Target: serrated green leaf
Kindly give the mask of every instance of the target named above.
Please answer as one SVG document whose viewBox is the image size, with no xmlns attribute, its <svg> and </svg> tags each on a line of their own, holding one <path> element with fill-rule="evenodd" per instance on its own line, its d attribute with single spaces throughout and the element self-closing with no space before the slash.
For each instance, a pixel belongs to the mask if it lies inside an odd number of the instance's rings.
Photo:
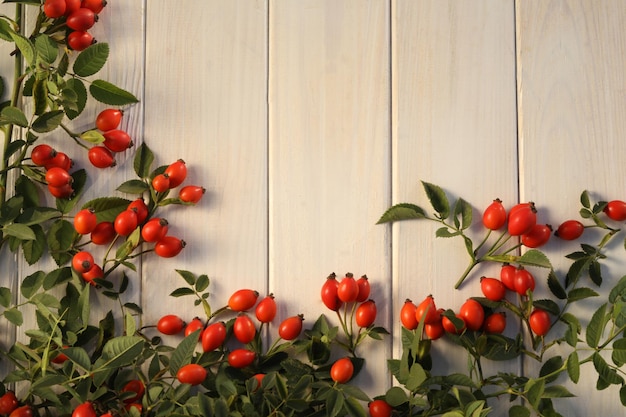
<svg viewBox="0 0 626 417">
<path fill-rule="evenodd" d="M 557 379 L 564 364 L 562 357 L 557 355 L 545 361 L 542 366 L 540 370 L 539 377 L 545 377 L 549 375 L 549 377 L 545 378 L 545 382 L 548 383 L 552 382 Z"/>
<path fill-rule="evenodd" d="M 23 241 L 36 239 L 35 233 L 30 227 L 17 223 L 13 223 L 3 227 L 1 230 L 7 236 L 12 236 L 18 239 Z"/>
<path fill-rule="evenodd" d="M 22 54 L 24 58 L 29 65 L 35 65 L 36 51 L 34 45 L 25 37 L 15 32 L 11 32 L 10 35 L 11 37 Z"/>
<path fill-rule="evenodd" d="M 177 346 L 170 358 L 169 370 L 174 377 L 180 368 L 185 365 L 191 363 L 194 352 L 198 342 L 198 338 L 200 330 L 198 330 L 193 333 L 185 337 Z"/>
<path fill-rule="evenodd" d="M 0 287 L 0 305 L 5 308 L 8 308 L 12 301 L 12 294 L 10 289 L 6 287 Z"/>
<path fill-rule="evenodd" d="M 457 236 L 462 232 L 456 232 L 451 230 L 447 227 L 443 226 L 445 227 L 438 228 L 435 234 L 437 236 L 435 237 L 448 238 Z"/>
<path fill-rule="evenodd" d="M 95 74 L 100 71 L 108 59 L 109 53 L 109 45 L 106 43 L 96 43 L 91 45 L 81 52 L 77 56 L 73 66 L 73 69 L 76 74 L 81 77 L 88 77 Z"/>
<path fill-rule="evenodd" d="M 201 292 L 205 291 L 208 287 L 210 283 L 208 276 L 203 274 L 198 277 L 195 286 L 196 291 Z"/>
<path fill-rule="evenodd" d="M 524 253 L 518 260 L 519 263 L 525 265 L 531 265 L 546 268 L 552 268 L 550 261 L 546 255 L 542 252 L 535 249 L 531 249 Z"/>
<path fill-rule="evenodd" d="M 143 179 L 148 178 L 150 174 L 151 166 L 154 160 L 154 155 L 148 146 L 143 142 L 138 148 L 135 155 L 133 165 L 135 172 L 139 178 Z"/>
<path fill-rule="evenodd" d="M 596 352 L 592 356 L 594 366 L 600 378 L 609 384 L 624 384 L 624 380 L 615 370 L 611 368 L 600 354 Z"/>
<path fill-rule="evenodd" d="M 26 277 L 22 282 L 20 286 L 20 290 L 23 297 L 27 299 L 31 298 L 42 285 L 46 274 L 42 271 L 38 271 Z"/>
<path fill-rule="evenodd" d="M 581 193 L 580 198 L 581 205 L 585 208 L 590 208 L 590 201 L 589 194 L 587 190 L 585 190 Z"/>
<path fill-rule="evenodd" d="M 59 50 L 57 44 L 48 36 L 43 34 L 36 37 L 34 45 L 40 59 L 42 59 L 45 63 L 49 64 L 53 64 L 56 60 L 58 55 Z"/>
<path fill-rule="evenodd" d="M 82 208 L 90 208 L 94 210 L 98 222 L 113 222 L 117 216 L 123 211 L 126 210 L 131 201 L 131 200 L 118 197 L 101 197 L 89 201 L 83 204 Z"/>
<path fill-rule="evenodd" d="M 66 84 L 66 88 L 70 89 L 74 92 L 77 97 L 75 103 L 76 110 L 67 108 L 65 110 L 68 118 L 72 120 L 82 113 L 86 105 L 88 96 L 87 95 L 87 90 L 84 83 L 80 79 L 74 78 L 70 78 Z"/>
<path fill-rule="evenodd" d="M 177 268 L 176 272 L 191 286 L 195 286 L 196 278 L 194 274 L 189 271 L 183 270 L 178 270 Z"/>
<path fill-rule="evenodd" d="M 617 283 L 611 290 L 609 294 L 608 299 L 610 303 L 615 303 L 619 298 L 626 299 L 626 275 L 622 277 Z"/>
<path fill-rule="evenodd" d="M 88 354 L 83 348 L 77 347 L 72 347 L 61 350 L 68 358 L 72 362 L 82 369 L 87 372 L 91 370 L 91 362 Z"/>
<path fill-rule="evenodd" d="M 447 219 L 450 214 L 450 207 L 448 199 L 444 191 L 438 186 L 434 184 L 423 181 L 422 182 L 423 187 L 429 201 L 433 208 L 438 214 L 441 219 Z"/>
<path fill-rule="evenodd" d="M 23 316 L 21 311 L 20 311 L 16 308 L 11 308 L 4 311 L 3 314 L 6 319 L 13 324 L 17 326 L 21 326 L 23 323 Z"/>
<path fill-rule="evenodd" d="M 567 372 L 569 377 L 574 383 L 578 383 L 580 376 L 580 366 L 579 357 L 577 351 L 573 351 L 568 357 L 567 362 Z"/>
<path fill-rule="evenodd" d="M 108 341 L 105 345 L 102 352 L 102 359 L 105 361 L 100 363 L 100 369 L 107 368 L 117 369 L 130 364 L 137 358 L 143 349 L 144 341 L 142 338 L 134 336 L 119 336 Z"/>
<path fill-rule="evenodd" d="M 42 114 L 33 121 L 32 128 L 35 132 L 42 133 L 50 132 L 54 130 L 59 127 L 65 115 L 63 111 L 59 110 L 54 110 Z"/>
<path fill-rule="evenodd" d="M 540 299 L 538 300 L 534 300 L 533 302 L 533 306 L 544 310 L 548 312 L 553 315 L 558 316 L 560 313 L 560 309 L 558 305 L 553 300 L 549 299 Z"/>
<path fill-rule="evenodd" d="M 193 289 L 185 287 L 181 287 L 176 289 L 170 293 L 170 296 L 175 297 L 179 297 L 183 296 L 194 295 L 195 293 Z"/>
<path fill-rule="evenodd" d="M 117 187 L 117 191 L 129 194 L 142 194 L 150 189 L 149 185 L 140 180 L 134 179 L 125 182 L 121 184 L 121 185 Z"/>
<path fill-rule="evenodd" d="M 600 296 L 597 292 L 592 289 L 585 287 L 573 288 L 567 295 L 568 302 L 573 302 L 587 298 Z"/>
<path fill-rule="evenodd" d="M 543 398 L 565 398 L 574 397 L 576 396 L 572 393 L 565 387 L 561 385 L 553 385 L 545 388 L 543 395 Z"/>
<path fill-rule="evenodd" d="M 601 267 L 599 262 L 595 260 L 590 262 L 589 267 L 589 276 L 593 283 L 595 283 L 597 286 L 601 286 L 603 280 L 602 276 Z"/>
<path fill-rule="evenodd" d="M 427 218 L 425 211 L 420 207 L 416 205 L 408 203 L 401 203 L 393 206 L 386 210 L 386 211 L 381 217 L 376 224 L 380 224 L 404 220 L 422 219 Z"/>
<path fill-rule="evenodd" d="M 620 400 L 621 404 L 625 407 L 626 407 L 626 385 L 625 385 L 621 387 L 619 392 Z"/>
<path fill-rule="evenodd" d="M 105 140 L 104 136 L 99 131 L 95 130 L 89 130 L 80 134 L 80 139 L 93 144 L 100 144 L 104 142 Z"/>
<path fill-rule="evenodd" d="M 42 284 L 44 290 L 48 290 L 68 281 L 72 278 L 72 273 L 70 267 L 62 267 L 51 271 L 45 277 Z"/>
<path fill-rule="evenodd" d="M 606 313 L 607 306 L 606 302 L 596 310 L 593 315 L 586 330 L 586 342 L 588 346 L 592 348 L 596 348 L 599 344 L 602 336 L 604 332 L 605 327 L 608 321 L 608 317 Z"/>
<path fill-rule="evenodd" d="M 367 413 L 361 403 L 355 398 L 351 396 L 347 396 L 344 406 L 347 412 L 347 415 L 355 417 L 367 417 Z"/>
<path fill-rule="evenodd" d="M 553 295 L 562 300 L 567 298 L 567 294 L 565 290 L 559 281 L 556 275 L 552 269 L 548 276 L 548 281 L 547 279 L 548 286 Z"/>
<path fill-rule="evenodd" d="M 536 409 L 543 394 L 545 387 L 545 381 L 542 379 L 530 379 L 525 385 L 526 397 L 531 405 Z"/>
<path fill-rule="evenodd" d="M 102 103 L 115 106 L 118 106 L 137 103 L 138 99 L 131 93 L 107 81 L 101 80 L 94 80 L 90 86 L 89 90 L 93 98 Z"/>
<path fill-rule="evenodd" d="M 460 229 L 463 230 L 467 229 L 471 226 L 473 214 L 471 205 L 461 198 L 459 198 L 455 204 L 454 211 L 455 219 L 455 223 L 458 229 L 460 225 Z"/>
<path fill-rule="evenodd" d="M 614 364 L 619 367 L 623 366 L 626 362 L 626 338 L 622 338 L 616 340 L 613 344 L 613 351 L 611 356 Z"/>
<path fill-rule="evenodd" d="M 13 124 L 22 127 L 27 127 L 29 123 L 27 118 L 23 111 L 16 107 L 8 106 L 4 107 L 0 113 L 0 125 L 5 124 Z"/>
<path fill-rule="evenodd" d="M 24 258 L 29 265 L 33 265 L 40 260 L 44 252 L 45 248 L 46 237 L 45 233 L 43 229 L 40 225 L 36 224 L 31 226 L 30 227 L 35 235 L 35 239 L 31 240 L 26 240 L 22 242 L 22 253 Z"/>
</svg>

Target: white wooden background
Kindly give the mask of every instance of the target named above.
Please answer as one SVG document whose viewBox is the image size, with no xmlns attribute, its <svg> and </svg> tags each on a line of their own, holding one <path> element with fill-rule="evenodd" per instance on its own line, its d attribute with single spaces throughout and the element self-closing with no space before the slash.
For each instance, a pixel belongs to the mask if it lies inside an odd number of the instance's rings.
<svg viewBox="0 0 626 417">
<path fill-rule="evenodd" d="M 378 322 L 393 332 L 386 342 L 366 346 L 367 368 L 359 378 L 371 395 L 382 393 L 391 383 L 384 359 L 399 353 L 398 311 L 406 297 L 417 301 L 432 293 L 440 307 L 457 309 L 468 296 L 480 294 L 477 278 L 457 292 L 451 289 L 468 261 L 460 242 L 434 239 L 434 226 L 413 221 L 388 227 L 374 224 L 391 203 L 416 202 L 428 208 L 419 180 L 440 184 L 454 198 L 462 196 L 474 206 L 477 219 L 482 208 L 498 196 L 509 206 L 518 201 L 536 201 L 541 221 L 555 223 L 577 216 L 579 192 L 588 188 L 596 199 L 626 199 L 625 155 L 626 109 L 626 3 L 622 0 L 222 0 L 111 0 L 94 31 L 98 39 L 109 43 L 113 54 L 102 76 L 138 94 L 142 103 L 127 110 L 124 124 L 138 144 L 144 141 L 155 151 L 159 165 L 183 158 L 190 168 L 189 180 L 207 188 L 206 198 L 197 207 L 172 209 L 166 214 L 174 232 L 189 243 L 177 259 L 147 261 L 133 278 L 132 299 L 143 304 L 145 323 L 154 323 L 164 313 L 186 313 L 190 318 L 203 312 L 167 294 L 182 283 L 174 268 L 210 275 L 213 305 L 222 305 L 233 290 L 244 286 L 277 296 L 280 318 L 303 312 L 309 325 L 324 308 L 317 294 L 329 272 L 368 274 L 380 313 Z M 616 391 L 595 393 L 595 372 L 586 367 L 588 377 L 570 389 L 582 397 L 556 403 L 567 416 L 624 415 Z M 112 192 L 111 184 L 130 177 L 133 153 L 129 152 L 116 171 L 96 172 L 90 193 L 94 196 Z M 436 343 L 437 369 L 443 372 L 465 364 L 465 358 L 445 341 Z M 555 241 L 547 250 L 556 255 L 575 249 Z M 77 128 L 88 125 L 101 106 L 78 120 Z M 624 275 L 624 262 L 614 262 L 612 272 L 617 277 Z M 532 376 L 532 364 L 513 363 L 510 370 L 527 369 Z M 0 68 L 6 74 L 11 64 L 3 57 Z M 0 11 L 11 13 L 13 6 L 1 5 Z M 22 276 L 27 268 L 22 267 L 11 279 Z"/>
</svg>

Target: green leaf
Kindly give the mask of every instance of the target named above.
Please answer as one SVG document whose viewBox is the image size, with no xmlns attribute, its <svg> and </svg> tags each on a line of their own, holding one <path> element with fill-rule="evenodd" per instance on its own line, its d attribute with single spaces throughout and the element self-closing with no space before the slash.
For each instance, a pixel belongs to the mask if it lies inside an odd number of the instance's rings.
<svg viewBox="0 0 626 417">
<path fill-rule="evenodd" d="M 75 94 L 77 98 L 75 103 L 76 107 L 76 110 L 71 109 L 67 108 L 65 110 L 68 118 L 72 120 L 76 118 L 84 109 L 86 105 L 87 99 L 87 90 L 84 84 L 80 79 L 74 78 L 70 78 L 66 84 L 66 88 L 71 89 Z"/>
<path fill-rule="evenodd" d="M 16 107 L 8 106 L 4 107 L 0 113 L 0 125 L 5 124 L 13 124 L 22 127 L 27 127 L 29 123 L 27 118 L 23 111 Z"/>
<path fill-rule="evenodd" d="M 436 237 L 448 238 L 457 236 L 461 233 L 459 232 L 455 232 L 448 228 L 449 227 L 443 226 L 445 227 L 438 228 L 436 232 Z"/>
<path fill-rule="evenodd" d="M 2 230 L 5 235 L 10 236 L 16 237 L 17 239 L 24 240 L 33 240 L 36 238 L 35 234 L 31 228 L 22 224 L 17 223 L 13 223 L 3 227 Z"/>
<path fill-rule="evenodd" d="M 593 283 L 595 283 L 597 286 L 601 286 L 603 279 L 602 277 L 601 266 L 599 262 L 594 260 L 595 261 L 590 262 L 589 267 L 589 276 Z"/>
<path fill-rule="evenodd" d="M 543 398 L 562 398 L 575 397 L 575 395 L 570 392 L 567 388 L 561 385 L 553 385 L 545 388 L 543 395 Z"/>
<path fill-rule="evenodd" d="M 608 299 L 610 303 L 615 303 L 618 298 L 626 299 L 626 275 L 621 277 L 617 284 L 612 288 L 609 294 Z"/>
<path fill-rule="evenodd" d="M 210 280 L 209 280 L 208 276 L 203 274 L 199 276 L 196 282 L 195 287 L 196 291 L 201 292 L 205 291 L 207 289 L 210 284 Z"/>
<path fill-rule="evenodd" d="M 556 275 L 552 269 L 548 275 L 548 281 L 547 279 L 548 286 L 553 295 L 562 300 L 567 298 L 567 294 L 565 290 L 559 281 Z"/>
<path fill-rule="evenodd" d="M 72 347 L 61 350 L 68 358 L 72 362 L 85 371 L 91 371 L 91 362 L 88 354 L 83 348 L 77 347 Z"/>
<path fill-rule="evenodd" d="M 36 224 L 31 226 L 31 229 L 34 233 L 36 237 L 32 240 L 22 241 L 22 253 L 24 258 L 29 265 L 32 265 L 39 261 L 44 253 L 46 237 L 43 229 L 40 225 Z"/>
<path fill-rule="evenodd" d="M 409 399 L 406 392 L 400 387 L 392 387 L 385 393 L 385 401 L 393 407 L 398 407 L 406 403 Z"/>
<path fill-rule="evenodd" d="M 33 121 L 32 128 L 35 132 L 42 133 L 50 132 L 54 130 L 59 127 L 62 121 L 65 114 L 62 110 L 54 110 L 42 114 Z"/>
<path fill-rule="evenodd" d="M 10 35 L 26 61 L 30 65 L 35 65 L 36 51 L 34 45 L 25 37 L 15 32 L 11 32 Z"/>
<path fill-rule="evenodd" d="M 88 77 L 95 74 L 100 71 L 108 59 L 109 53 L 109 45 L 106 43 L 96 43 L 91 45 L 80 53 L 76 58 L 73 67 L 74 72 L 81 77 Z"/>
<path fill-rule="evenodd" d="M 347 415 L 355 417 L 367 417 L 368 415 L 365 410 L 361 403 L 355 398 L 351 396 L 347 396 L 344 406 L 347 412 Z"/>
<path fill-rule="evenodd" d="M 596 352 L 592 356 L 594 366 L 599 375 L 602 380 L 609 384 L 624 384 L 624 380 L 615 370 L 608 366 L 607 362 L 604 360 L 600 354 Z"/>
<path fill-rule="evenodd" d="M 98 222 L 113 222 L 118 215 L 128 207 L 131 202 L 130 200 L 118 197 L 101 197 L 89 201 L 83 204 L 82 208 L 89 208 L 94 209 Z"/>
<path fill-rule="evenodd" d="M 48 290 L 68 281 L 72 278 L 71 268 L 66 266 L 53 270 L 46 275 L 43 281 L 43 289 L 47 291 Z"/>
<path fill-rule="evenodd" d="M 149 185 L 144 182 L 140 180 L 135 179 L 124 182 L 121 185 L 117 187 L 117 191 L 129 194 L 142 194 L 147 191 L 149 191 Z"/>
<path fill-rule="evenodd" d="M 37 291 L 41 286 L 46 275 L 43 271 L 38 271 L 32 274 L 31 274 L 25 278 L 20 286 L 20 291 L 23 297 L 28 299 L 32 297 Z"/>
<path fill-rule="evenodd" d="M 102 103 L 110 105 L 119 106 L 129 104 L 137 103 L 138 99 L 134 95 L 127 91 L 122 89 L 107 81 L 101 80 L 94 80 L 90 86 L 89 90 L 93 98 Z"/>
<path fill-rule="evenodd" d="M 583 206 L 583 207 L 588 209 L 591 207 L 589 195 L 587 190 L 585 190 L 581 193 L 580 198 L 581 205 Z"/>
<path fill-rule="evenodd" d="M 559 375 L 564 364 L 562 357 L 558 356 L 554 356 L 544 362 L 540 370 L 540 377 L 544 377 L 552 375 L 544 379 L 547 384 L 548 383 L 552 382 L 557 379 Z"/>
<path fill-rule="evenodd" d="M 572 302 L 580 300 L 587 298 L 599 296 L 597 292 L 592 289 L 584 287 L 575 288 L 570 291 L 567 296 L 568 302 Z"/>
<path fill-rule="evenodd" d="M 196 278 L 194 274 L 189 271 L 183 270 L 178 270 L 177 268 L 176 272 L 191 286 L 195 286 Z"/>
<path fill-rule="evenodd" d="M 24 209 L 22 213 L 18 218 L 18 223 L 29 226 L 43 223 L 47 221 L 55 218 L 60 217 L 61 213 L 57 210 L 47 207 L 29 207 Z"/>
<path fill-rule="evenodd" d="M 531 379 L 525 384 L 526 397 L 531 405 L 536 409 L 538 406 L 544 391 L 545 387 L 545 381 L 542 379 Z"/>
<path fill-rule="evenodd" d="M 170 359 L 169 370 L 171 375 L 175 376 L 179 369 L 183 366 L 192 362 L 191 361 L 198 341 L 199 330 L 184 338 L 178 345 L 172 354 Z"/>
<path fill-rule="evenodd" d="M 342 394 L 338 391 L 334 389 L 331 389 L 328 394 L 326 401 L 327 417 L 337 417 L 341 411 L 344 405 L 345 400 Z"/>
<path fill-rule="evenodd" d="M 414 363 L 410 369 L 409 373 L 409 377 L 405 385 L 409 391 L 413 391 L 419 388 L 427 379 L 427 375 L 425 371 L 422 366 L 418 363 Z"/>
<path fill-rule="evenodd" d="M 560 314 L 560 309 L 558 305 L 553 300 L 549 299 L 542 299 L 538 300 L 534 300 L 533 302 L 533 306 L 545 310 L 551 314 L 557 316 Z"/>
<path fill-rule="evenodd" d="M 547 268 L 552 268 L 550 261 L 546 255 L 540 251 L 535 249 L 531 249 L 524 253 L 518 260 L 519 263 L 525 265 L 529 265 Z"/>
<path fill-rule="evenodd" d="M 144 342 L 142 338 L 135 336 L 119 336 L 108 341 L 103 348 L 102 359 L 106 360 L 104 367 L 116 369 L 130 364 L 137 359 L 143 348 Z"/>
<path fill-rule="evenodd" d="M 170 293 L 170 296 L 175 297 L 179 297 L 183 296 L 194 295 L 195 293 L 193 289 L 185 287 L 181 287 L 176 289 Z"/>
<path fill-rule="evenodd" d="M 459 198 L 455 204 L 454 210 L 455 222 L 456 226 L 462 230 L 464 230 L 470 227 L 472 223 L 472 209 L 471 205 L 467 203 L 463 198 Z"/>
<path fill-rule="evenodd" d="M 596 348 L 599 344 L 604 331 L 606 325 L 608 321 L 608 317 L 606 313 L 607 304 L 605 303 L 596 310 L 593 315 L 586 330 L 586 342 L 590 348 Z"/>
<path fill-rule="evenodd" d="M 80 134 L 80 139 L 81 139 L 92 144 L 100 144 L 104 142 L 105 140 L 103 134 L 96 130 L 89 130 Z"/>
<path fill-rule="evenodd" d="M 0 305 L 5 308 L 8 308 L 11 303 L 12 299 L 12 295 L 10 289 L 6 287 L 0 287 Z"/>
<path fill-rule="evenodd" d="M 381 217 L 376 224 L 380 224 L 404 220 L 421 219 L 427 218 L 425 211 L 420 207 L 416 205 L 408 203 L 400 203 L 389 208 Z"/>
<path fill-rule="evenodd" d="M 439 215 L 440 219 L 447 219 L 450 213 L 450 208 L 448 199 L 445 193 L 439 186 L 423 181 L 422 180 L 422 184 L 426 194 L 433 208 Z"/>
<path fill-rule="evenodd" d="M 566 365 L 567 365 L 567 371 L 568 375 L 572 382 L 578 383 L 580 376 L 580 366 L 579 357 L 577 351 L 572 351 L 568 357 Z"/>
<path fill-rule="evenodd" d="M 8 321 L 17 326 L 21 326 L 23 323 L 23 317 L 21 311 L 15 308 L 11 308 L 4 311 L 3 314 Z"/>
<path fill-rule="evenodd" d="M 133 165 L 135 172 L 139 178 L 143 178 L 144 179 L 149 177 L 150 173 L 151 166 L 154 160 L 154 155 L 148 146 L 143 142 L 138 148 L 135 155 Z"/>
<path fill-rule="evenodd" d="M 613 344 L 612 360 L 615 365 L 619 367 L 623 366 L 626 362 L 626 338 L 622 338 L 616 340 Z"/>
<path fill-rule="evenodd" d="M 626 407 L 626 385 L 625 385 L 623 386 L 622 386 L 619 392 L 620 400 L 623 406 Z"/>
<path fill-rule="evenodd" d="M 53 64 L 56 60 L 59 52 L 57 44 L 48 36 L 43 34 L 36 37 L 34 45 L 38 53 L 39 58 L 43 60 L 46 64 Z"/>
</svg>

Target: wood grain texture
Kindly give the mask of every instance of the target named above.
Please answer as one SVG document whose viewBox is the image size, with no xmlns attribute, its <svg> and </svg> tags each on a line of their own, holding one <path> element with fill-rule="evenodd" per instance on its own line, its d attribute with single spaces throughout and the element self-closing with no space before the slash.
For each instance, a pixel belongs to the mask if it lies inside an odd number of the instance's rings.
<svg viewBox="0 0 626 417">
<path fill-rule="evenodd" d="M 281 304 L 279 311 L 282 317 L 302 312 L 311 323 L 321 312 L 335 320 L 334 314 L 323 306 L 319 294 L 327 275 L 334 271 L 341 278 L 348 271 L 356 276 L 367 275 L 373 287 L 372 296 L 377 302 L 380 313 L 378 323 L 387 326 L 391 307 L 389 243 L 388 230 L 374 224 L 389 203 L 390 160 L 389 109 L 389 2 L 379 0 L 334 2 L 330 1 L 274 1 L 270 3 L 269 178 L 269 245 L 270 287 Z M 389 351 L 385 342 L 368 351 L 368 365 L 359 377 L 367 391 L 382 393 L 387 381 L 385 358 Z"/>
<path fill-rule="evenodd" d="M 243 286 L 255 289 L 264 294 L 267 290 L 267 60 L 267 7 L 264 1 L 247 0 L 234 2 L 213 1 L 203 2 L 201 8 L 196 1 L 175 2 L 151 1 L 147 7 L 145 111 L 145 140 L 157 156 L 156 165 L 166 165 L 180 158 L 188 162 L 188 184 L 202 185 L 208 190 L 201 203 L 194 207 L 168 207 L 161 212 L 170 223 L 170 234 L 183 238 L 188 243 L 182 254 L 174 259 L 151 258 L 143 267 L 143 289 L 144 321 L 154 323 L 162 314 L 176 312 L 188 320 L 203 313 L 201 308 L 194 309 L 191 299 L 176 299 L 167 296 L 171 291 L 185 283 L 173 270 L 186 269 L 198 274 L 207 274 L 211 279 L 209 303 L 216 309 L 224 305 L 233 291 Z M 192 30 L 168 30 L 165 37 L 163 27 L 176 28 L 196 28 Z"/>
<path fill-rule="evenodd" d="M 497 196 L 509 206 L 517 201 L 515 80 L 514 10 L 511 2 L 399 1 L 394 2 L 393 109 L 393 203 L 410 202 L 420 205 L 429 213 L 433 212 L 420 183 L 424 181 L 440 185 L 453 202 L 461 196 L 473 206 L 474 219 L 479 219 L 483 209 Z M 477 268 L 458 292 L 452 288 L 470 261 L 462 241 L 455 239 L 435 239 L 435 231 L 441 224 L 423 221 L 396 223 L 393 227 L 394 312 L 399 312 L 406 297 L 419 304 L 429 293 L 434 296 L 437 307 L 457 311 L 468 296 L 481 295 L 479 281 L 481 275 L 498 276 L 499 267 Z M 444 373 L 466 369 L 466 355 L 452 344 L 442 340 L 433 345 L 434 371 Z M 395 356 L 401 352 L 399 323 L 394 323 Z M 487 364 L 486 372 L 496 372 L 503 369 L 503 364 Z M 469 229 L 470 236 L 479 237 L 480 228 Z M 515 371 L 516 363 L 506 365 Z"/>
<path fill-rule="evenodd" d="M 590 191 L 594 200 L 624 199 L 624 158 L 626 147 L 624 140 L 626 103 L 624 66 L 626 53 L 626 4 L 620 1 L 597 2 L 593 1 L 520 1 L 517 6 L 518 70 L 520 137 L 520 185 L 523 198 L 535 200 L 544 219 L 557 225 L 568 218 L 578 218 L 579 196 L 584 188 Z M 558 403 L 563 415 L 581 416 L 592 415 L 623 415 L 616 387 L 600 392 L 595 390 L 597 375 L 590 363 L 582 368 L 583 376 L 579 385 L 567 385 L 579 398 Z M 623 273 L 626 263 L 622 260 L 609 260 L 604 266 L 605 286 L 604 295 Z M 546 250 L 555 257 L 577 250 L 577 245 L 554 240 Z M 584 303 L 574 311 L 581 317 L 590 317 L 600 301 Z M 622 244 L 617 242 L 607 248 L 606 255 L 624 257 Z M 600 239 L 600 234 L 590 229 L 583 240 L 596 244 Z M 537 372 L 538 364 L 529 361 L 526 371 L 529 375 Z M 567 264 L 564 260 L 554 265 L 563 276 Z M 570 350 L 564 347 L 558 354 L 566 356 Z"/>
</svg>

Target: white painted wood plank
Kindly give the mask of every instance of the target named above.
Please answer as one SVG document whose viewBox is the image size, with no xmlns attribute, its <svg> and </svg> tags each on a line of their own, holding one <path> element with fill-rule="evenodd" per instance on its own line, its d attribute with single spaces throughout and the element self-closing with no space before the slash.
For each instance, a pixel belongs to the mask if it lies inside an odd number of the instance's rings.
<svg viewBox="0 0 626 417">
<path fill-rule="evenodd" d="M 334 271 L 341 278 L 348 271 L 358 277 L 365 274 L 369 277 L 380 314 L 377 322 L 387 327 L 391 308 L 389 242 L 388 230 L 374 224 L 390 202 L 389 71 L 389 7 L 386 1 L 330 1 L 275 1 L 270 3 L 270 172 L 270 228 L 269 237 L 270 287 L 280 304 L 279 313 L 281 318 L 303 312 L 308 327 L 322 312 L 334 321 L 334 313 L 325 308 L 320 299 L 320 290 L 328 274 Z M 383 393 L 387 385 L 385 358 L 389 357 L 389 340 L 374 347 L 370 342 L 359 353 L 367 356 L 366 368 L 359 377 L 359 383 L 371 394 Z"/>
<path fill-rule="evenodd" d="M 195 207 L 168 207 L 162 211 L 170 223 L 170 234 L 183 238 L 188 245 L 177 258 L 161 259 L 152 256 L 143 266 L 143 302 L 146 324 L 156 322 L 162 314 L 177 313 L 189 320 L 198 315 L 203 317 L 203 309 L 193 306 L 192 298 L 175 299 L 167 296 L 172 290 L 185 284 L 173 269 L 186 269 L 198 274 L 207 274 L 211 280 L 209 303 L 216 309 L 225 305 L 232 291 L 243 287 L 257 289 L 263 296 L 267 290 L 267 89 L 266 62 L 267 14 L 265 1 L 248 0 L 233 2 L 214 1 L 198 2 L 150 1 L 147 7 L 147 51 L 145 97 L 145 142 L 156 152 L 156 165 L 166 165 L 182 157 L 188 164 L 188 183 L 204 186 L 207 191 L 202 201 Z"/>
<path fill-rule="evenodd" d="M 514 12 L 512 2 L 405 1 L 398 0 L 394 3 L 393 22 L 393 203 L 417 203 L 429 213 L 433 212 L 420 183 L 424 181 L 440 185 L 453 201 L 461 196 L 473 206 L 474 221 L 479 224 L 483 209 L 499 196 L 508 208 L 517 201 Z M 431 293 L 438 307 L 457 311 L 469 296 L 481 296 L 479 281 L 481 275 L 498 276 L 500 266 L 479 267 L 457 292 L 452 288 L 470 261 L 462 241 L 455 239 L 435 239 L 435 231 L 442 224 L 422 221 L 397 222 L 393 227 L 394 355 L 401 354 L 399 312 L 406 298 L 410 298 L 417 304 Z M 462 351 L 443 338 L 433 343 L 434 373 L 467 372 L 467 357 Z M 486 372 L 517 368 L 517 364 L 488 363 Z M 481 226 L 470 229 L 469 235 L 477 239 L 484 233 Z"/>
<path fill-rule="evenodd" d="M 521 192 L 525 199 L 533 199 L 555 225 L 568 218 L 578 218 L 579 196 L 583 189 L 589 190 L 595 200 L 625 199 L 624 157 L 626 146 L 623 137 L 626 130 L 626 105 L 624 68 L 626 52 L 626 4 L 620 1 L 529 1 L 517 2 L 517 15 L 520 115 Z M 567 385 L 579 398 L 558 402 L 559 412 L 569 416 L 606 415 L 623 415 L 616 387 L 600 392 L 595 391 L 597 375 L 590 363 L 582 368 L 581 383 Z M 607 248 L 607 255 L 620 258 L 606 263 L 604 295 L 623 273 L 625 263 L 623 248 L 617 243 Z M 547 248 L 556 260 L 555 265 L 562 275 L 568 264 L 560 256 L 578 249 L 578 244 L 554 241 Z M 580 317 L 589 318 L 600 300 L 585 304 L 573 311 Z M 599 235 L 590 229 L 583 240 L 595 244 L 599 241 Z M 536 371 L 536 364 L 529 362 L 527 369 L 529 375 Z M 570 350 L 565 347 L 558 354 L 567 355 Z"/>
</svg>

